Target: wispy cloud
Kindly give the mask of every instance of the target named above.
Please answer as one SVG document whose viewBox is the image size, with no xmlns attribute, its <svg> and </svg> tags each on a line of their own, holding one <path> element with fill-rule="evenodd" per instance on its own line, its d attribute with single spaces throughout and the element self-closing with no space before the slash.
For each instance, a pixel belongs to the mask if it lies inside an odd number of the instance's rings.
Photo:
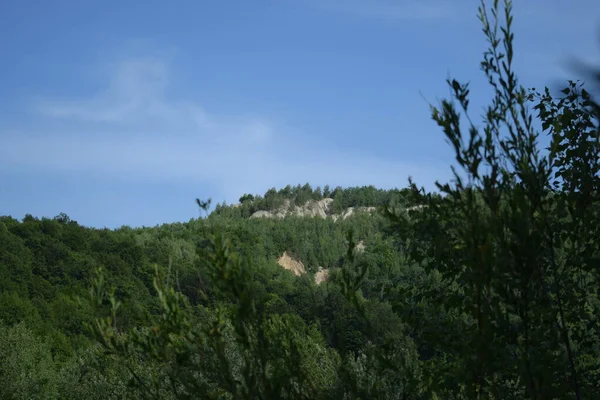
<svg viewBox="0 0 600 400">
<path fill-rule="evenodd" d="M 156 59 L 135 59 L 121 61 L 112 71 L 104 90 L 85 98 L 37 99 L 33 105 L 40 118 L 38 130 L 3 135 L 3 145 L 0 149 L 0 164 L 14 171 L 32 170 L 65 174 L 82 174 L 98 179 L 179 183 L 191 185 L 206 184 L 219 189 L 216 197 L 232 201 L 244 192 L 260 192 L 274 186 L 299 183 L 354 185 L 374 184 L 382 187 L 403 186 L 409 174 L 424 183 L 430 183 L 441 175 L 437 168 L 378 159 L 358 152 L 351 153 L 332 149 L 326 142 L 308 134 L 299 134 L 290 127 L 272 118 L 258 116 L 214 115 L 195 102 L 170 99 L 167 95 L 170 79 L 168 65 Z"/>
<path fill-rule="evenodd" d="M 166 65 L 154 59 L 133 59 L 123 61 L 113 67 L 109 84 L 103 91 L 90 98 L 61 100 L 57 99 L 41 99 L 35 105 L 37 110 L 44 115 L 59 118 L 69 118 L 93 122 L 122 122 L 137 117 L 147 117 L 156 112 L 164 112 L 160 99 L 168 83 L 168 74 Z"/>
</svg>

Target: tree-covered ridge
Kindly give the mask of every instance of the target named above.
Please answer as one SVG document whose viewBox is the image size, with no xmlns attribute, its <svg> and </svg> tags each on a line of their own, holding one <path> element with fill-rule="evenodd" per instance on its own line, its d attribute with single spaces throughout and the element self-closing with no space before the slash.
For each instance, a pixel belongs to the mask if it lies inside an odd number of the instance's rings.
<svg viewBox="0 0 600 400">
<path fill-rule="evenodd" d="M 309 183 L 303 185 L 287 186 L 278 190 L 274 188 L 270 189 L 263 195 L 244 194 L 240 197 L 238 205 L 219 204 L 215 207 L 214 214 L 248 218 L 258 211 L 273 211 L 285 207 L 302 206 L 311 201 L 317 201 L 330 198 L 334 201 L 330 205 L 332 213 L 338 214 L 352 207 L 380 207 L 388 204 L 393 201 L 401 202 L 406 195 L 407 190 L 393 189 L 389 190 L 379 189 L 373 186 L 352 187 L 344 188 L 338 186 L 332 189 L 328 186 L 312 188 Z"/>
<path fill-rule="evenodd" d="M 99 268 L 121 303 L 117 326 L 121 332 L 143 325 L 145 311 L 155 316 L 160 315 L 160 305 L 153 279 L 156 272 L 174 285 L 192 307 L 208 307 L 215 301 L 229 303 L 231 298 L 220 295 L 203 266 L 203 256 L 210 245 L 210 238 L 219 233 L 227 236 L 233 250 L 241 257 L 252 260 L 254 289 L 268 296 L 273 308 L 301 318 L 302 324 L 319 323 L 328 333 L 327 347 L 331 341 L 347 342 L 345 329 L 328 304 L 313 304 L 314 296 L 323 296 L 325 288 L 315 285 L 313 275 L 321 268 L 330 269 L 332 281 L 341 267 L 347 262 L 347 231 L 354 230 L 355 237 L 367 244 L 364 253 L 376 270 L 380 249 L 387 249 L 389 259 L 395 259 L 392 242 L 382 234 L 385 221 L 382 216 L 357 215 L 337 223 L 330 220 L 315 218 L 290 218 L 285 221 L 232 218 L 218 215 L 148 228 L 95 229 L 83 227 L 63 214 L 51 219 L 27 216 L 20 221 L 10 217 L 0 217 L 0 317 L 8 337 L 17 337 L 38 353 L 15 352 L 9 353 L 24 369 L 29 363 L 24 357 L 42 357 L 45 361 L 39 373 L 47 377 L 44 384 L 35 385 L 16 379 L 7 388 L 19 386 L 15 399 L 33 396 L 40 390 L 44 398 L 71 398 L 90 397 L 107 398 L 126 391 L 128 373 L 119 370 L 116 363 L 102 358 L 85 324 L 92 324 L 97 315 L 109 315 L 110 304 L 98 305 L 89 302 L 89 288 Z M 306 266 L 308 276 L 297 277 L 277 265 L 277 260 L 285 251 Z M 80 383 L 76 388 L 64 379 Z"/>
</svg>

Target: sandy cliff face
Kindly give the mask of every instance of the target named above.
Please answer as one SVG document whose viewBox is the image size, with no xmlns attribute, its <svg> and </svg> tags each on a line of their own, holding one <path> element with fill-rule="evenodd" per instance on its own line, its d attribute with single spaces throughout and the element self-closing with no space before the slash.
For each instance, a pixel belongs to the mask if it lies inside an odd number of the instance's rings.
<svg viewBox="0 0 600 400">
<path fill-rule="evenodd" d="M 278 264 L 282 267 L 292 272 L 297 276 L 299 276 L 306 273 L 305 268 L 302 262 L 295 260 L 288 255 L 285 251 L 282 256 L 278 260 Z"/>
<path fill-rule="evenodd" d="M 293 259 L 287 252 L 284 252 L 278 260 L 278 264 L 283 268 L 292 272 L 295 276 L 300 276 L 306 273 L 306 270 L 304 265 L 301 261 Z M 315 274 L 314 278 L 317 285 L 328 280 L 329 274 L 329 270 L 319 267 L 317 272 Z"/>
<path fill-rule="evenodd" d="M 327 281 L 329 276 L 329 271 L 328 269 L 324 269 L 321 267 L 319 267 L 319 269 L 317 273 L 315 275 L 315 281 L 317 285 L 321 284 L 323 282 Z"/>
<path fill-rule="evenodd" d="M 357 212 L 373 212 L 377 209 L 374 207 L 351 207 L 340 214 L 333 214 L 331 207 L 333 199 L 329 198 L 325 198 L 319 201 L 313 200 L 309 201 L 301 206 L 292 206 L 288 199 L 280 209 L 272 211 L 257 211 L 249 218 L 277 218 L 281 219 L 287 216 L 291 216 L 331 218 L 335 221 L 341 218 L 343 220 Z"/>
</svg>

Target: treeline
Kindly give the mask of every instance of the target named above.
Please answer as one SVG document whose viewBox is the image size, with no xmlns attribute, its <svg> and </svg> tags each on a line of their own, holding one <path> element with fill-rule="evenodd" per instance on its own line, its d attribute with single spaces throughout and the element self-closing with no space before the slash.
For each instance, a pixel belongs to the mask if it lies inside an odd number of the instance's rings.
<svg viewBox="0 0 600 400">
<path fill-rule="evenodd" d="M 204 265 L 211 238 L 217 233 L 227 235 L 233 251 L 243 258 L 252 260 L 253 290 L 268 296 L 269 310 L 301 317 L 297 323 L 322 326 L 316 332 L 329 338 L 323 343 L 348 343 L 347 337 L 356 336 L 355 327 L 343 321 L 347 318 L 323 298 L 327 290 L 316 285 L 313 275 L 320 267 L 335 271 L 347 262 L 347 231 L 353 231 L 356 239 L 366 243 L 365 256 L 371 260 L 374 271 L 379 269 L 377 251 L 384 248 L 394 260 L 393 243 L 382 235 L 385 218 L 375 215 L 357 215 L 339 222 L 317 218 L 293 218 L 285 221 L 237 219 L 215 215 L 208 219 L 193 219 L 186 223 L 167 224 L 150 228 L 122 228 L 114 230 L 86 228 L 62 214 L 54 218 L 37 218 L 27 215 L 20 221 L 11 217 L 0 217 L 0 331 L 4 334 L 0 344 L 0 359 L 13 367 L 0 370 L 0 382 L 4 382 L 1 398 L 100 398 L 138 397 L 139 393 L 128 388 L 130 373 L 116 359 L 104 357 L 90 329 L 98 317 L 111 315 L 109 302 L 90 302 L 90 287 L 100 267 L 104 278 L 113 287 L 115 296 L 122 304 L 115 327 L 122 333 L 142 327 L 148 316 L 159 317 L 161 309 L 154 282 L 155 272 L 173 285 L 192 307 L 210 308 L 214 302 L 231 304 L 232 299 L 221 294 Z M 306 264 L 307 275 L 298 278 L 275 263 L 284 251 Z M 143 365 L 134 363 L 134 368 L 148 379 L 157 379 L 157 371 L 165 366 L 148 361 Z"/>
<path fill-rule="evenodd" d="M 343 188 L 339 186 L 332 189 L 328 186 L 313 188 L 307 183 L 303 185 L 287 186 L 279 190 L 275 188 L 270 189 L 263 195 L 245 194 L 241 196 L 237 205 L 228 205 L 224 203 L 217 204 L 213 213 L 215 214 L 246 218 L 258 211 L 270 211 L 279 209 L 287 205 L 289 207 L 305 205 L 309 200 L 317 201 L 326 198 L 333 198 L 331 208 L 333 213 L 340 213 L 350 207 L 379 207 L 387 205 L 391 202 L 401 202 L 407 193 L 406 189 L 402 190 L 398 189 L 385 190 L 370 186 Z"/>
<path fill-rule="evenodd" d="M 109 398 L 124 390 L 125 382 L 120 387 L 109 377 L 124 373 L 124 369 L 109 360 L 101 360 L 101 350 L 83 324 L 91 324 L 98 315 L 89 301 L 90 284 L 97 268 L 102 266 L 107 276 L 114 284 L 117 294 L 124 299 L 135 298 L 150 309 L 158 309 L 158 303 L 151 292 L 151 281 L 154 271 L 132 234 L 107 230 L 98 230 L 82 227 L 63 214 L 53 219 L 38 219 L 28 215 L 20 221 L 10 217 L 0 217 L 0 360 L 3 366 L 0 370 L 0 397 L 6 399 Z M 133 310 L 125 307 L 122 323 L 124 330 L 137 325 Z M 106 375 L 98 373 L 94 365 L 109 369 Z"/>
</svg>

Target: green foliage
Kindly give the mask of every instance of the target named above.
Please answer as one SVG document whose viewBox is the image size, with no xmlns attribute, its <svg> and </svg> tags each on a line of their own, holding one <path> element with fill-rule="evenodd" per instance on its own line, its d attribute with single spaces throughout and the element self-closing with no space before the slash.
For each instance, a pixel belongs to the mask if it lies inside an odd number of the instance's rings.
<svg viewBox="0 0 600 400">
<path fill-rule="evenodd" d="M 252 201 L 254 200 L 254 196 L 250 194 L 244 194 L 244 195 L 240 197 L 239 201 L 240 203 L 244 203 L 246 201 Z"/>
<path fill-rule="evenodd" d="M 207 217 L 149 228 L 91 229 L 80 226 L 63 213 L 52 219 L 0 217 L 0 397 L 10 399 L 120 399 L 124 398 L 191 399 L 499 399 L 596 398 L 600 390 L 600 274 L 600 136 L 600 108 L 580 83 L 572 82 L 559 94 L 520 87 L 513 66 L 512 3 L 494 1 L 490 8 L 482 2 L 479 15 L 489 47 L 480 66 L 494 92 L 479 127 L 469 117 L 469 86 L 449 79 L 452 97 L 431 108 L 432 116 L 455 151 L 454 180 L 436 184 L 440 193 L 428 193 L 411 182 L 408 189 L 381 190 L 370 186 L 350 188 L 313 188 L 308 184 L 269 189 L 263 196 L 244 194 L 236 206 L 218 205 L 209 215 L 210 201 L 195 200 Z M 382 214 L 359 213 L 344 219 L 291 217 L 280 219 L 248 218 L 256 211 L 289 207 L 332 197 L 332 212 L 341 213 L 351 207 L 380 207 Z M 284 252 L 303 262 L 307 273 L 297 277 L 276 263 Z M 328 279 L 317 286 L 313 275 L 327 268 Z M 541 146 L 542 135 L 548 136 L 549 148 Z"/>
<path fill-rule="evenodd" d="M 513 43 L 511 3 L 506 1 L 503 15 L 496 0 L 490 11 L 482 4 L 480 14 L 484 32 L 490 45 L 481 66 L 495 92 L 492 102 L 486 109 L 483 128 L 478 128 L 467 118 L 467 129 L 463 129 L 459 109 L 468 117 L 469 87 L 454 80 L 448 81 L 454 101 L 444 100 L 439 107 L 432 107 L 432 115 L 452 145 L 462 174 L 454 170 L 454 183 L 437 185 L 444 197 L 429 196 L 413 187 L 417 199 L 427 207 L 425 212 L 395 218 L 408 246 L 420 247 L 412 253 L 413 259 L 433 274 L 439 272 L 449 294 L 442 296 L 423 287 L 420 295 L 433 304 L 444 298 L 446 311 L 459 316 L 464 345 L 449 353 L 454 366 L 448 370 L 443 362 L 431 368 L 432 390 L 449 395 L 457 392 L 469 398 L 592 398 L 598 392 L 597 367 L 593 360 L 598 360 L 597 312 L 598 274 L 598 248 L 593 239 L 598 237 L 598 176 L 599 135 L 588 94 L 571 82 L 560 99 L 554 100 L 547 89 L 543 96 L 520 87 L 512 69 Z M 549 152 L 542 151 L 527 103 L 537 99 L 536 107 L 543 131 L 552 137 Z M 459 386 L 453 390 L 448 384 L 449 377 L 458 378 Z"/>
<path fill-rule="evenodd" d="M 2 323 L 0 327 L 0 397 L 4 399 L 58 399 L 56 371 L 48 345 L 38 338 L 22 323 L 10 327 Z"/>
<path fill-rule="evenodd" d="M 201 308 L 204 317 L 199 322 L 193 308 L 189 306 L 182 295 L 163 285 L 158 276 L 155 281 L 155 287 L 162 306 L 162 314 L 157 318 L 149 317 L 148 325 L 153 327 L 147 331 L 133 331 L 120 337 L 113 326 L 118 310 L 118 302 L 111 296 L 110 301 L 113 305 L 112 317 L 97 321 L 93 331 L 110 352 L 130 358 L 134 347 L 144 354 L 149 354 L 165 365 L 169 382 L 175 396 L 179 398 L 197 397 L 208 398 L 313 398 L 333 383 L 335 358 L 324 344 L 318 330 L 306 326 L 303 320 L 291 314 L 267 314 L 258 304 L 267 302 L 256 288 L 252 270 L 231 251 L 229 243 L 218 234 L 211 242 L 204 267 L 219 297 L 209 308 Z M 150 397 L 157 397 L 158 385 L 143 385 L 132 369 L 133 382 Z M 100 274 L 94 287 L 95 299 L 100 305 L 104 300 L 103 278 Z"/>
</svg>

